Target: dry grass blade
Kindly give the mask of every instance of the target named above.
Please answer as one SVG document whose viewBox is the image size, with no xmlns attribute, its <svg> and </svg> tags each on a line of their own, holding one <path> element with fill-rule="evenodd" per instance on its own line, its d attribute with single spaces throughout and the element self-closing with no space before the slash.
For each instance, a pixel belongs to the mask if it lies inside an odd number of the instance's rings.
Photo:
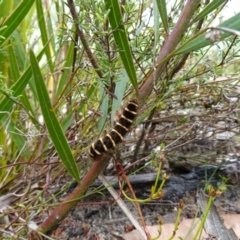
<svg viewBox="0 0 240 240">
<path fill-rule="evenodd" d="M 106 179 L 103 174 L 100 174 L 98 178 L 100 178 L 99 179 L 107 189 L 109 192 L 113 197 L 118 204 L 119 206 L 126 215 L 131 222 L 139 232 L 144 240 L 147 239 L 146 235 L 144 231 L 140 225 L 132 214 L 127 207 L 123 200 L 122 200 L 114 189 L 109 183 Z"/>
</svg>

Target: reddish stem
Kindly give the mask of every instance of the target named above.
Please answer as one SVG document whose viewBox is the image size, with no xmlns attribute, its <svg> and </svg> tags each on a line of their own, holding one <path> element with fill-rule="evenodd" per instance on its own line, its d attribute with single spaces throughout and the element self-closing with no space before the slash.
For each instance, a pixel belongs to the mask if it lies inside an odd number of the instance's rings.
<svg viewBox="0 0 240 240">
<path fill-rule="evenodd" d="M 182 37 L 187 30 L 191 19 L 194 14 L 200 3 L 200 0 L 189 0 L 186 4 L 172 32 L 167 38 L 155 63 L 153 67 L 153 70 L 146 81 L 142 86 L 140 89 L 139 94 L 139 98 L 142 99 L 142 102 L 149 96 L 152 90 L 154 83 L 161 75 L 166 64 L 167 63 L 162 63 L 165 57 L 166 57 L 173 51 L 174 51 L 177 46 L 182 38 Z"/>
<path fill-rule="evenodd" d="M 79 200 L 84 194 L 87 190 L 88 188 L 98 176 L 108 161 L 106 157 L 100 161 L 95 161 L 91 168 L 90 169 L 86 174 L 82 180 L 77 186 L 71 194 L 66 198 L 65 202 L 58 206 L 44 222 L 39 226 L 38 231 L 43 232 L 41 233 L 46 233 L 52 229 L 58 222 L 62 220 L 69 211 L 77 204 Z"/>
</svg>

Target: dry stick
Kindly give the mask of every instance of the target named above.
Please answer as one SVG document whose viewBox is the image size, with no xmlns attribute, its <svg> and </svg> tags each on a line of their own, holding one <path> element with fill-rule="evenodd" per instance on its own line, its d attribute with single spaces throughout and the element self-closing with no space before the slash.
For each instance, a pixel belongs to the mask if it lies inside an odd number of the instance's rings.
<svg viewBox="0 0 240 240">
<path fill-rule="evenodd" d="M 158 58 L 154 66 L 155 70 L 151 73 L 149 77 L 140 89 L 139 95 L 139 99 L 143 102 L 148 96 L 151 92 L 153 87 L 154 82 L 161 74 L 164 68 L 165 64 L 161 64 L 161 61 L 176 48 L 176 47 L 184 33 L 187 29 L 189 25 L 189 22 L 200 2 L 200 0 L 189 0 L 186 4 L 180 17 L 173 31 L 166 40 L 164 45 Z M 49 231 L 59 222 L 63 219 L 65 215 L 69 212 L 71 208 L 75 206 L 81 196 L 83 196 L 86 191 L 103 169 L 110 158 L 106 156 L 103 160 L 95 161 L 90 170 L 86 174 L 83 179 L 74 190 L 67 198 L 65 203 L 55 209 L 49 217 L 39 226 L 38 231 L 45 233 Z M 67 0 L 72 14 L 76 14 L 73 17 L 76 22 L 77 18 L 76 11 L 72 10 L 75 8 L 72 0 Z M 86 51 L 92 64 L 95 64 L 95 60 L 92 54 L 90 49 Z M 97 73 L 100 73 L 97 70 L 97 65 L 95 65 Z M 82 36 L 82 32 L 80 30 L 79 34 Z M 85 45 L 88 46 L 86 42 Z"/>
<path fill-rule="evenodd" d="M 86 51 L 88 57 L 91 63 L 99 77 L 102 78 L 103 74 L 102 73 L 99 69 L 98 63 L 97 62 L 90 48 L 83 32 L 79 27 L 78 22 L 78 15 L 77 15 L 75 6 L 73 0 L 68 0 L 68 5 L 72 16 L 74 21 L 75 21 L 75 25 L 78 36 L 79 36 L 85 51 Z"/>
<path fill-rule="evenodd" d="M 129 190 L 132 195 L 133 199 L 136 200 L 134 203 L 135 204 L 139 215 L 142 222 L 142 225 L 145 231 L 145 233 L 148 239 L 152 238 L 151 237 L 148 232 L 147 227 L 146 229 L 146 224 L 141 210 L 139 202 L 138 202 L 134 191 L 122 167 L 120 165 L 120 169 L 123 180 L 127 183 Z"/>
<path fill-rule="evenodd" d="M 131 222 L 139 232 L 141 235 L 143 239 L 147 239 L 146 236 L 145 232 L 143 230 L 136 219 L 129 210 L 125 203 L 124 202 L 118 195 L 114 189 L 109 183 L 106 179 L 103 174 L 100 174 L 98 177 L 99 179 L 108 190 L 111 194 L 120 207 L 126 215 Z"/>
<path fill-rule="evenodd" d="M 153 117 L 156 109 L 156 107 L 150 112 L 150 116 L 149 114 L 147 121 L 144 125 L 143 129 L 135 148 L 133 157 L 131 162 L 136 162 L 137 160 L 137 156 L 141 145 L 144 140 L 147 130 L 147 129 L 152 122 L 150 121 Z M 144 152 L 145 152 L 149 149 L 147 149 L 147 144 L 145 144 L 143 151 Z"/>
</svg>

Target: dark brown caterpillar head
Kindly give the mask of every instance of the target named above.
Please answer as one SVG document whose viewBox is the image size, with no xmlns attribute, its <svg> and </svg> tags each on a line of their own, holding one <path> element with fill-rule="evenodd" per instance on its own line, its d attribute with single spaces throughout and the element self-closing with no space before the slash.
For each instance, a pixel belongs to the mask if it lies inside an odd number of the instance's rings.
<svg viewBox="0 0 240 240">
<path fill-rule="evenodd" d="M 90 157 L 95 158 L 106 152 L 111 149 L 114 149 L 118 143 L 122 142 L 122 141 L 124 137 L 128 132 L 134 120 L 137 115 L 138 104 L 138 100 L 136 99 L 131 99 L 124 109 L 119 119 L 116 123 L 114 127 L 110 132 L 109 134 L 102 138 L 99 138 L 96 142 L 92 144 L 89 150 L 89 153 Z"/>
</svg>

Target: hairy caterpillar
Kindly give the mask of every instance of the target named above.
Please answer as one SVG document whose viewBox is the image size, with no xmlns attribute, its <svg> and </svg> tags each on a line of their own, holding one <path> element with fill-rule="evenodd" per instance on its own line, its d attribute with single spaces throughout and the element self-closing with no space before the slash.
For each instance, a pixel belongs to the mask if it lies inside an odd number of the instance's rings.
<svg viewBox="0 0 240 240">
<path fill-rule="evenodd" d="M 136 99 L 132 99 L 126 106 L 124 109 L 120 118 L 116 123 L 114 127 L 106 136 L 99 138 L 96 142 L 92 143 L 91 148 L 90 146 L 89 153 L 90 157 L 94 158 L 106 152 L 111 149 L 114 149 L 118 143 L 120 143 L 128 132 L 137 114 L 138 104 L 138 100 Z"/>
</svg>

